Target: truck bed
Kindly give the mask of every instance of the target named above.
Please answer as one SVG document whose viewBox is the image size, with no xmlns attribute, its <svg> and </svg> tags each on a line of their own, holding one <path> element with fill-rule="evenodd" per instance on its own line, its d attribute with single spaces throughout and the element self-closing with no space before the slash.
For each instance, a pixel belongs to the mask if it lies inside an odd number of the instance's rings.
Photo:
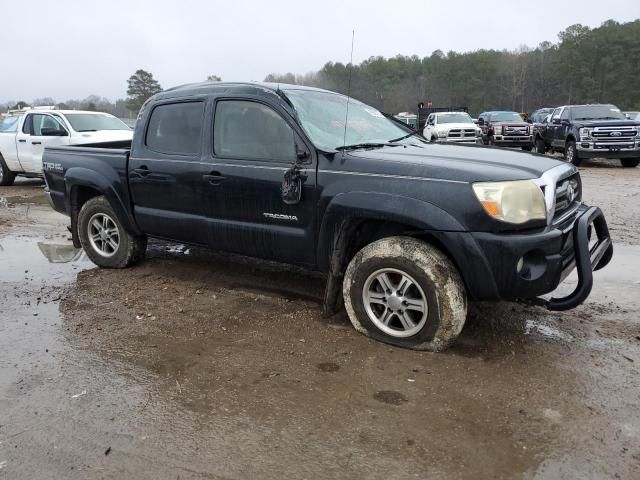
<svg viewBox="0 0 640 480">
<path fill-rule="evenodd" d="M 126 206 L 130 203 L 127 182 L 127 170 L 131 141 L 124 142 L 106 142 L 93 144 L 53 147 L 45 148 L 43 155 L 43 170 L 49 198 L 54 209 L 69 216 L 70 202 L 65 201 L 66 188 L 65 183 L 66 177 L 95 179 L 98 173 L 99 181 L 114 188 Z"/>
</svg>

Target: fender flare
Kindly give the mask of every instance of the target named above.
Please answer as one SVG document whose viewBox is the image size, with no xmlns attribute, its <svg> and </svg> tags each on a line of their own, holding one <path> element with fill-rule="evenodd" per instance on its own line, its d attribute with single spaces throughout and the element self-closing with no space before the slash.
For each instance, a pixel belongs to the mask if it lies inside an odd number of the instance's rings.
<svg viewBox="0 0 640 480">
<path fill-rule="evenodd" d="M 136 223 L 129 206 L 128 193 L 126 185 L 123 186 L 119 178 L 111 179 L 101 173 L 82 167 L 72 167 L 65 172 L 64 179 L 66 191 L 65 198 L 66 207 L 67 211 L 71 213 L 72 227 L 72 233 L 76 231 L 77 212 L 73 213 L 75 205 L 72 206 L 73 190 L 78 187 L 88 187 L 98 192 L 105 197 L 115 212 L 126 231 L 134 235 L 141 235 L 142 233 Z"/>
<path fill-rule="evenodd" d="M 450 214 L 433 204 L 405 196 L 372 192 L 349 192 L 336 195 L 328 206 L 323 217 L 318 240 L 317 263 L 319 270 L 328 273 L 323 304 L 323 315 L 329 316 L 337 312 L 341 305 L 341 281 L 345 267 L 349 241 L 356 225 L 361 221 L 374 220 L 393 222 L 409 226 L 417 231 L 465 231 L 464 227 Z"/>
</svg>

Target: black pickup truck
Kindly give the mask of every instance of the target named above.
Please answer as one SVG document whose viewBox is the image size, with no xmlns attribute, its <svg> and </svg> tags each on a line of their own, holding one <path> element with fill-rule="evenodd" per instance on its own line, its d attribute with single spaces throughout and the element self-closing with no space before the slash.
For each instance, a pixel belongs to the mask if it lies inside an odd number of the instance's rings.
<svg viewBox="0 0 640 480">
<path fill-rule="evenodd" d="M 573 165 L 524 153 L 479 146 L 433 145 L 365 104 L 332 92 L 298 86 L 259 84 L 205 83 L 174 88 L 153 96 L 141 109 L 131 148 L 70 147 L 48 148 L 44 154 L 44 170 L 50 202 L 55 209 L 70 216 L 73 239 L 99 267 L 123 268 L 143 259 L 148 236 L 177 241 L 304 266 L 324 273 L 327 279 L 323 309 L 327 316 L 345 306 L 354 328 L 376 339 L 406 348 L 442 350 L 455 341 L 466 320 L 467 300 L 526 300 L 556 310 L 571 309 L 585 300 L 592 287 L 592 270 L 604 267 L 612 257 L 612 246 L 601 210 L 583 205 L 580 176 Z M 538 296 L 551 292 L 576 266 L 580 280 L 573 292 L 562 298 L 543 299 Z"/>
<path fill-rule="evenodd" d="M 543 154 L 548 151 L 563 153 L 566 161 L 578 166 L 584 158 L 596 158 L 619 159 L 623 167 L 636 167 L 640 162 L 640 122 L 627 119 L 625 115 L 614 105 L 599 105 L 571 105 L 559 107 L 552 112 L 549 120 L 536 124 L 534 131 L 534 142 L 536 152 Z"/>
</svg>

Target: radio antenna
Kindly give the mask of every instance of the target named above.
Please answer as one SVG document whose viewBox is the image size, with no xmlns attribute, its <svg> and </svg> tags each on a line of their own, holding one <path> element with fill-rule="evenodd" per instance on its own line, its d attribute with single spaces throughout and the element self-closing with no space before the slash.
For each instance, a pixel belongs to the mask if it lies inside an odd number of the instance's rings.
<svg viewBox="0 0 640 480">
<path fill-rule="evenodd" d="M 354 44 L 355 30 L 352 30 L 352 37 L 350 58 L 349 67 L 348 85 L 346 110 L 345 119 L 344 133 L 343 142 L 343 147 L 347 146 L 346 145 L 347 125 L 348 121 L 349 105 L 351 85 L 352 74 L 353 66 L 353 56 Z M 344 154 L 344 147 L 343 149 L 343 156 Z"/>
</svg>

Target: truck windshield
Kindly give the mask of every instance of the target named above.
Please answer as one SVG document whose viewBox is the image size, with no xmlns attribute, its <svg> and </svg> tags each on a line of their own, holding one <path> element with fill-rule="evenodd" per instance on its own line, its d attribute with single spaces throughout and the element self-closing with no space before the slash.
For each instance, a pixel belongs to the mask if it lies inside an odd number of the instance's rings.
<svg viewBox="0 0 640 480">
<path fill-rule="evenodd" d="M 349 99 L 347 124 L 345 140 L 345 120 L 347 113 L 347 97 L 342 95 L 329 92 L 305 90 L 287 89 L 285 93 L 295 108 L 302 127 L 316 146 L 320 150 L 330 151 L 340 148 L 344 145 L 369 144 L 383 144 L 410 134 L 410 130 L 405 130 L 395 123 L 388 119 L 378 110 L 354 99 Z"/>
<path fill-rule="evenodd" d="M 17 131 L 18 121 L 20 117 L 16 115 L 11 115 L 13 116 L 0 117 L 0 132 L 13 132 Z"/>
<path fill-rule="evenodd" d="M 493 122 L 523 122 L 522 117 L 516 112 L 500 112 L 498 113 L 491 114 L 490 120 Z"/>
<path fill-rule="evenodd" d="M 73 129 L 78 132 L 84 132 L 106 130 L 130 130 L 130 128 L 123 122 L 117 118 L 110 115 L 104 114 L 72 113 L 67 113 L 65 116 Z"/>
<path fill-rule="evenodd" d="M 473 123 L 472 118 L 466 113 L 438 113 L 437 116 L 437 123 L 441 124 L 456 123 Z"/>
<path fill-rule="evenodd" d="M 585 106 L 571 107 L 571 112 L 573 120 L 626 120 L 626 118 L 618 108 L 612 105 L 591 105 L 589 106 Z"/>
</svg>

